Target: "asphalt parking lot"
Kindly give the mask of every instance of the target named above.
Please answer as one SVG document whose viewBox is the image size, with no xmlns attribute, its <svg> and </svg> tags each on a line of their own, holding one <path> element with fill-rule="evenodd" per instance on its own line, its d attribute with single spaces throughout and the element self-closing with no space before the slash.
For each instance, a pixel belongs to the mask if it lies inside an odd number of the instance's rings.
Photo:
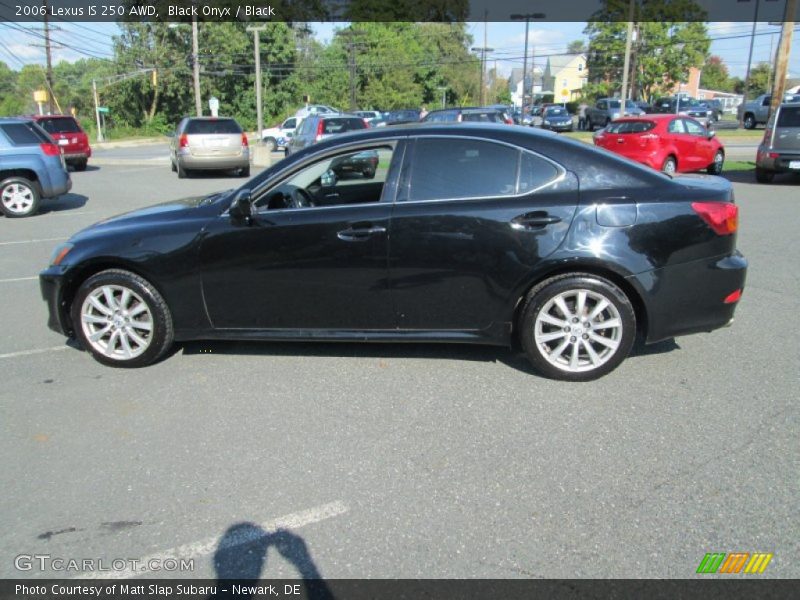
<svg viewBox="0 0 800 600">
<path fill-rule="evenodd" d="M 73 173 L 74 189 L 30 219 L 0 219 L 0 373 L 0 450 L 1 578 L 53 576 L 53 570 L 19 570 L 18 555 L 45 555 L 70 559 L 193 558 L 194 570 L 175 575 L 209 577 L 256 572 L 267 578 L 318 575 L 329 578 L 691 577 L 706 552 L 769 552 L 775 555 L 762 577 L 800 578 L 798 398 L 800 338 L 795 332 L 800 284 L 797 266 L 800 210 L 798 181 L 779 177 L 774 185 L 755 185 L 750 177 L 734 176 L 741 217 L 739 247 L 750 261 L 747 286 L 733 327 L 640 349 L 611 375 L 587 385 L 549 381 L 532 374 L 523 356 L 506 349 L 458 346 L 231 343 L 186 343 L 156 366 L 135 370 L 105 368 L 46 328 L 46 311 L 36 279 L 55 245 L 79 229 L 111 215 L 161 201 L 239 186 L 242 179 L 206 177 L 178 180 L 165 162 L 133 155 L 102 157 L 84 173 Z M 132 569 L 120 575 L 170 575 Z"/>
</svg>

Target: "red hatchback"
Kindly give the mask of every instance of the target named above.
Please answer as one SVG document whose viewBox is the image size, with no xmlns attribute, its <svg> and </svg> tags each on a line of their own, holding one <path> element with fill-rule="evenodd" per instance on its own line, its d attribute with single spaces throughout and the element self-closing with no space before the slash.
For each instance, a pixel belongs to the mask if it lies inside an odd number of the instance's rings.
<svg viewBox="0 0 800 600">
<path fill-rule="evenodd" d="M 92 153 L 88 137 L 74 117 L 67 115 L 31 115 L 30 118 L 48 132 L 61 149 L 66 163 L 79 171 L 85 170 Z"/>
<path fill-rule="evenodd" d="M 667 173 L 700 171 L 705 170 L 711 174 L 721 174 L 725 156 L 724 147 L 716 137 L 713 130 L 709 130 L 692 118 L 674 114 L 652 114 L 640 117 L 628 117 L 615 120 L 594 136 L 595 145 Z"/>
</svg>

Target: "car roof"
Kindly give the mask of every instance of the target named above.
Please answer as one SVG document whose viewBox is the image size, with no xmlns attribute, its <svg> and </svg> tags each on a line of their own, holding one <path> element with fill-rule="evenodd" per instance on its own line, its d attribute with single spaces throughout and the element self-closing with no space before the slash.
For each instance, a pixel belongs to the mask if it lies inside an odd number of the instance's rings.
<svg viewBox="0 0 800 600">
<path fill-rule="evenodd" d="M 22 118 L 33 120 L 54 119 L 75 119 L 75 117 L 71 115 L 57 114 L 51 114 L 49 115 L 26 115 Z"/>
<path fill-rule="evenodd" d="M 669 119 L 674 117 L 687 118 L 692 118 L 683 115 L 672 113 L 655 113 L 651 114 L 647 114 L 635 116 L 628 116 L 616 119 L 612 122 L 623 121 L 639 121 L 648 120 L 659 121 Z"/>
<path fill-rule="evenodd" d="M 219 117 L 205 116 L 187 116 L 183 119 L 194 120 L 198 121 L 201 120 L 211 121 L 226 120 L 232 120 L 236 121 L 234 117 L 223 116 Z"/>
</svg>

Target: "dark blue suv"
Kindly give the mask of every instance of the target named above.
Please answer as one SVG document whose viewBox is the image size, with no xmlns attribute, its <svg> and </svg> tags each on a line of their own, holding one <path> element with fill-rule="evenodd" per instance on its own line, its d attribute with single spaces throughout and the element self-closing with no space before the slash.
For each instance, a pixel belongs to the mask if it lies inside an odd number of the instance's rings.
<svg viewBox="0 0 800 600">
<path fill-rule="evenodd" d="M 0 118 L 0 209 L 6 217 L 26 217 L 35 214 L 38 210 L 41 199 L 54 198 L 69 191 L 72 185 L 60 147 L 53 140 L 43 129 L 28 119 Z"/>
</svg>

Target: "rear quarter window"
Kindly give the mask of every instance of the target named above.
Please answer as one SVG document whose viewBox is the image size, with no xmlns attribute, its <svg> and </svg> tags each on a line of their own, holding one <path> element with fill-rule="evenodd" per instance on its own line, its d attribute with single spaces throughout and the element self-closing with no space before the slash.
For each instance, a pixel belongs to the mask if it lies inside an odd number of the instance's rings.
<svg viewBox="0 0 800 600">
<path fill-rule="evenodd" d="M 198 135 L 209 134 L 242 134 L 242 129 L 234 119 L 218 119 L 216 120 L 190 120 L 186 127 L 185 133 Z"/>
<path fill-rule="evenodd" d="M 777 125 L 779 127 L 796 128 L 800 128 L 800 105 L 796 106 L 782 107 L 779 113 Z"/>
<path fill-rule="evenodd" d="M 18 146 L 37 145 L 43 143 L 48 143 L 52 142 L 45 133 L 40 131 L 34 124 L 25 122 L 27 123 L 12 123 L 0 124 L 0 128 L 5 134 L 13 145 Z"/>
</svg>

